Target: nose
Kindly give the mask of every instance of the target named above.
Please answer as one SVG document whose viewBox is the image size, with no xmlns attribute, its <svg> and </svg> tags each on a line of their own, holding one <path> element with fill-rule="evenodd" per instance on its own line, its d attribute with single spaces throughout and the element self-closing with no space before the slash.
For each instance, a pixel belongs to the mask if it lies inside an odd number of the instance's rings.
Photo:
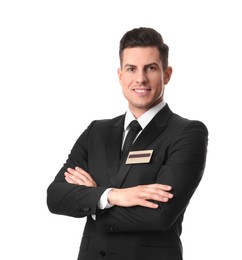
<svg viewBox="0 0 242 260">
<path fill-rule="evenodd" d="M 144 70 L 139 70 L 141 71 L 137 71 L 136 79 L 136 83 L 140 85 L 144 85 L 147 81 L 147 79 L 148 81 L 147 76 Z"/>
</svg>

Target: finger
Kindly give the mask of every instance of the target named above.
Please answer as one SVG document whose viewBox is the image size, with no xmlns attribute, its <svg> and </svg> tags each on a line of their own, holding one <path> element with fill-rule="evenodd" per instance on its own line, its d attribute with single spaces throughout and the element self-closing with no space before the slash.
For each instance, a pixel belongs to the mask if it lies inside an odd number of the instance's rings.
<svg viewBox="0 0 242 260">
<path fill-rule="evenodd" d="M 172 190 L 172 187 L 169 185 L 154 183 L 156 184 L 145 185 L 148 187 L 160 189 L 165 191 L 169 191 Z"/>
<path fill-rule="evenodd" d="M 80 180 L 81 179 L 79 179 L 75 176 L 74 175 L 67 172 L 65 174 L 65 179 L 70 183 L 78 185 L 81 185 Z"/>
<path fill-rule="evenodd" d="M 67 170 L 69 174 L 70 174 L 81 180 L 85 182 L 87 179 L 87 177 L 80 172 L 75 170 L 71 168 L 68 168 Z"/>
<path fill-rule="evenodd" d="M 68 174 L 71 176 L 69 176 L 76 184 L 80 185 L 84 185 L 90 187 L 97 187 L 97 185 L 95 181 L 91 178 L 91 181 L 90 179 L 86 177 L 87 176 L 79 171 L 77 171 L 71 168 L 68 168 Z"/>
<path fill-rule="evenodd" d="M 156 193 L 150 193 L 148 194 L 147 194 L 145 199 L 148 200 L 152 200 L 160 202 L 167 202 L 171 199 L 167 197 Z"/>
<path fill-rule="evenodd" d="M 86 177 L 88 179 L 91 181 L 94 181 L 90 174 L 81 168 L 79 167 L 75 167 L 75 170 Z"/>
<path fill-rule="evenodd" d="M 140 203 L 139 201 L 138 205 L 149 208 L 155 209 L 159 207 L 159 205 L 153 202 L 146 200 L 140 200 Z"/>
<path fill-rule="evenodd" d="M 151 188 L 143 190 L 139 193 L 139 197 L 146 200 L 152 200 L 160 202 L 168 202 L 173 196 L 173 194 L 166 192 L 155 189 L 149 189 Z"/>
<path fill-rule="evenodd" d="M 81 178 L 74 173 L 76 172 L 73 172 L 73 174 L 68 172 L 65 174 L 69 177 L 68 178 L 72 180 L 73 183 L 74 181 L 74 184 L 80 185 L 91 186 L 89 181 L 88 183 L 85 179 Z"/>
<path fill-rule="evenodd" d="M 90 174 L 81 168 L 79 167 L 75 167 L 75 170 L 82 175 L 79 177 L 83 179 L 81 180 L 85 180 L 85 181 L 89 186 L 93 186 L 96 187 L 97 185 L 93 178 L 92 178 Z"/>
<path fill-rule="evenodd" d="M 77 182 L 73 180 L 73 175 L 69 174 L 70 173 L 66 172 L 63 174 L 65 175 L 65 179 L 68 183 L 73 184 L 79 184 Z"/>
<path fill-rule="evenodd" d="M 65 176 L 69 176 L 67 177 L 72 180 L 75 184 L 81 185 L 82 184 L 82 180 L 79 175 L 74 169 L 70 168 L 67 169 L 68 172 L 65 173 Z"/>
<path fill-rule="evenodd" d="M 88 182 L 89 184 L 93 182 L 93 180 L 89 174 L 82 169 L 78 167 L 75 167 L 75 169 L 69 168 L 67 169 L 69 173 L 70 173 L 80 179 L 85 183 Z"/>
<path fill-rule="evenodd" d="M 164 198 L 168 199 L 169 200 L 173 198 L 174 196 L 172 193 L 168 192 L 167 192 L 162 191 L 162 192 L 158 194 Z"/>
<path fill-rule="evenodd" d="M 170 199 L 173 198 L 174 195 L 171 193 L 169 191 L 171 188 L 170 186 L 165 185 L 161 185 L 157 184 L 159 185 L 149 185 L 146 187 L 147 191 L 148 192 L 156 194 L 162 197 Z M 166 190 L 164 190 L 165 188 Z M 168 191 L 166 191 L 167 189 Z"/>
<path fill-rule="evenodd" d="M 82 169 L 78 167 L 77 168 L 76 170 L 81 174 L 81 178 L 84 179 L 85 179 L 85 181 L 89 182 L 89 183 L 94 185 L 95 187 L 96 185 L 96 183 L 89 173 L 88 173 Z"/>
</svg>

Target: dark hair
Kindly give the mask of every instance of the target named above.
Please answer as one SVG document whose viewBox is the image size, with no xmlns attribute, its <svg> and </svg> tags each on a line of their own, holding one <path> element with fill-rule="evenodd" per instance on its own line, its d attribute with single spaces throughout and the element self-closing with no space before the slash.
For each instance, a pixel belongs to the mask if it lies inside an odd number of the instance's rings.
<svg viewBox="0 0 242 260">
<path fill-rule="evenodd" d="M 125 33 L 120 41 L 119 52 L 120 63 L 122 66 L 123 56 L 123 50 L 127 48 L 140 47 L 155 47 L 159 50 L 160 56 L 161 62 L 162 60 L 163 69 L 166 69 L 168 65 L 168 58 L 169 48 L 163 41 L 163 39 L 160 33 L 153 29 L 152 28 L 140 27 L 141 28 L 136 28 L 129 31 Z"/>
</svg>

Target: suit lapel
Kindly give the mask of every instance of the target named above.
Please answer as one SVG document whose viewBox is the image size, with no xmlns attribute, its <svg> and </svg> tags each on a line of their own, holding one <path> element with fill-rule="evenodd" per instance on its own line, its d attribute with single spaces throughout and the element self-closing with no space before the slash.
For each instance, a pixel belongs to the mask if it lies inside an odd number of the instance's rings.
<svg viewBox="0 0 242 260">
<path fill-rule="evenodd" d="M 116 180 L 118 173 L 120 161 L 120 157 L 122 140 L 123 131 L 124 123 L 124 115 L 118 118 L 112 122 L 112 124 L 109 130 L 108 137 L 105 148 L 107 161 L 108 169 L 108 174 L 112 185 L 115 185 Z"/>
<path fill-rule="evenodd" d="M 167 126 L 168 121 L 170 118 L 172 114 L 171 110 L 169 108 L 167 104 L 161 111 L 156 114 L 156 115 L 149 123 L 141 133 L 138 137 L 136 141 L 133 145 L 131 149 L 134 150 L 142 150 L 146 149 L 146 147 L 153 143 L 157 138 L 164 130 Z"/>
<path fill-rule="evenodd" d="M 172 115 L 172 111 L 169 108 L 167 104 L 161 111 L 156 114 L 156 115 L 145 128 L 138 137 L 133 145 L 132 144 L 131 150 L 136 151 L 148 149 L 148 145 L 149 147 L 161 134 L 167 126 L 169 120 Z M 121 187 L 122 184 L 125 178 L 132 166 L 133 165 L 126 165 L 125 163 L 127 155 L 127 153 L 123 158 L 121 164 L 116 181 L 115 187 Z"/>
</svg>

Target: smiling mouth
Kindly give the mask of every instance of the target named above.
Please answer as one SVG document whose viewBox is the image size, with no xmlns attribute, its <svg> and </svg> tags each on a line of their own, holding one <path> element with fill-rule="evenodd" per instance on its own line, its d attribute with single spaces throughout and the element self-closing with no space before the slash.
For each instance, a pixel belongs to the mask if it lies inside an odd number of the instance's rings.
<svg viewBox="0 0 242 260">
<path fill-rule="evenodd" d="M 146 93 L 150 91 L 152 89 L 148 88 L 149 89 L 145 88 L 147 89 L 133 89 L 134 92 L 139 93 Z"/>
</svg>

